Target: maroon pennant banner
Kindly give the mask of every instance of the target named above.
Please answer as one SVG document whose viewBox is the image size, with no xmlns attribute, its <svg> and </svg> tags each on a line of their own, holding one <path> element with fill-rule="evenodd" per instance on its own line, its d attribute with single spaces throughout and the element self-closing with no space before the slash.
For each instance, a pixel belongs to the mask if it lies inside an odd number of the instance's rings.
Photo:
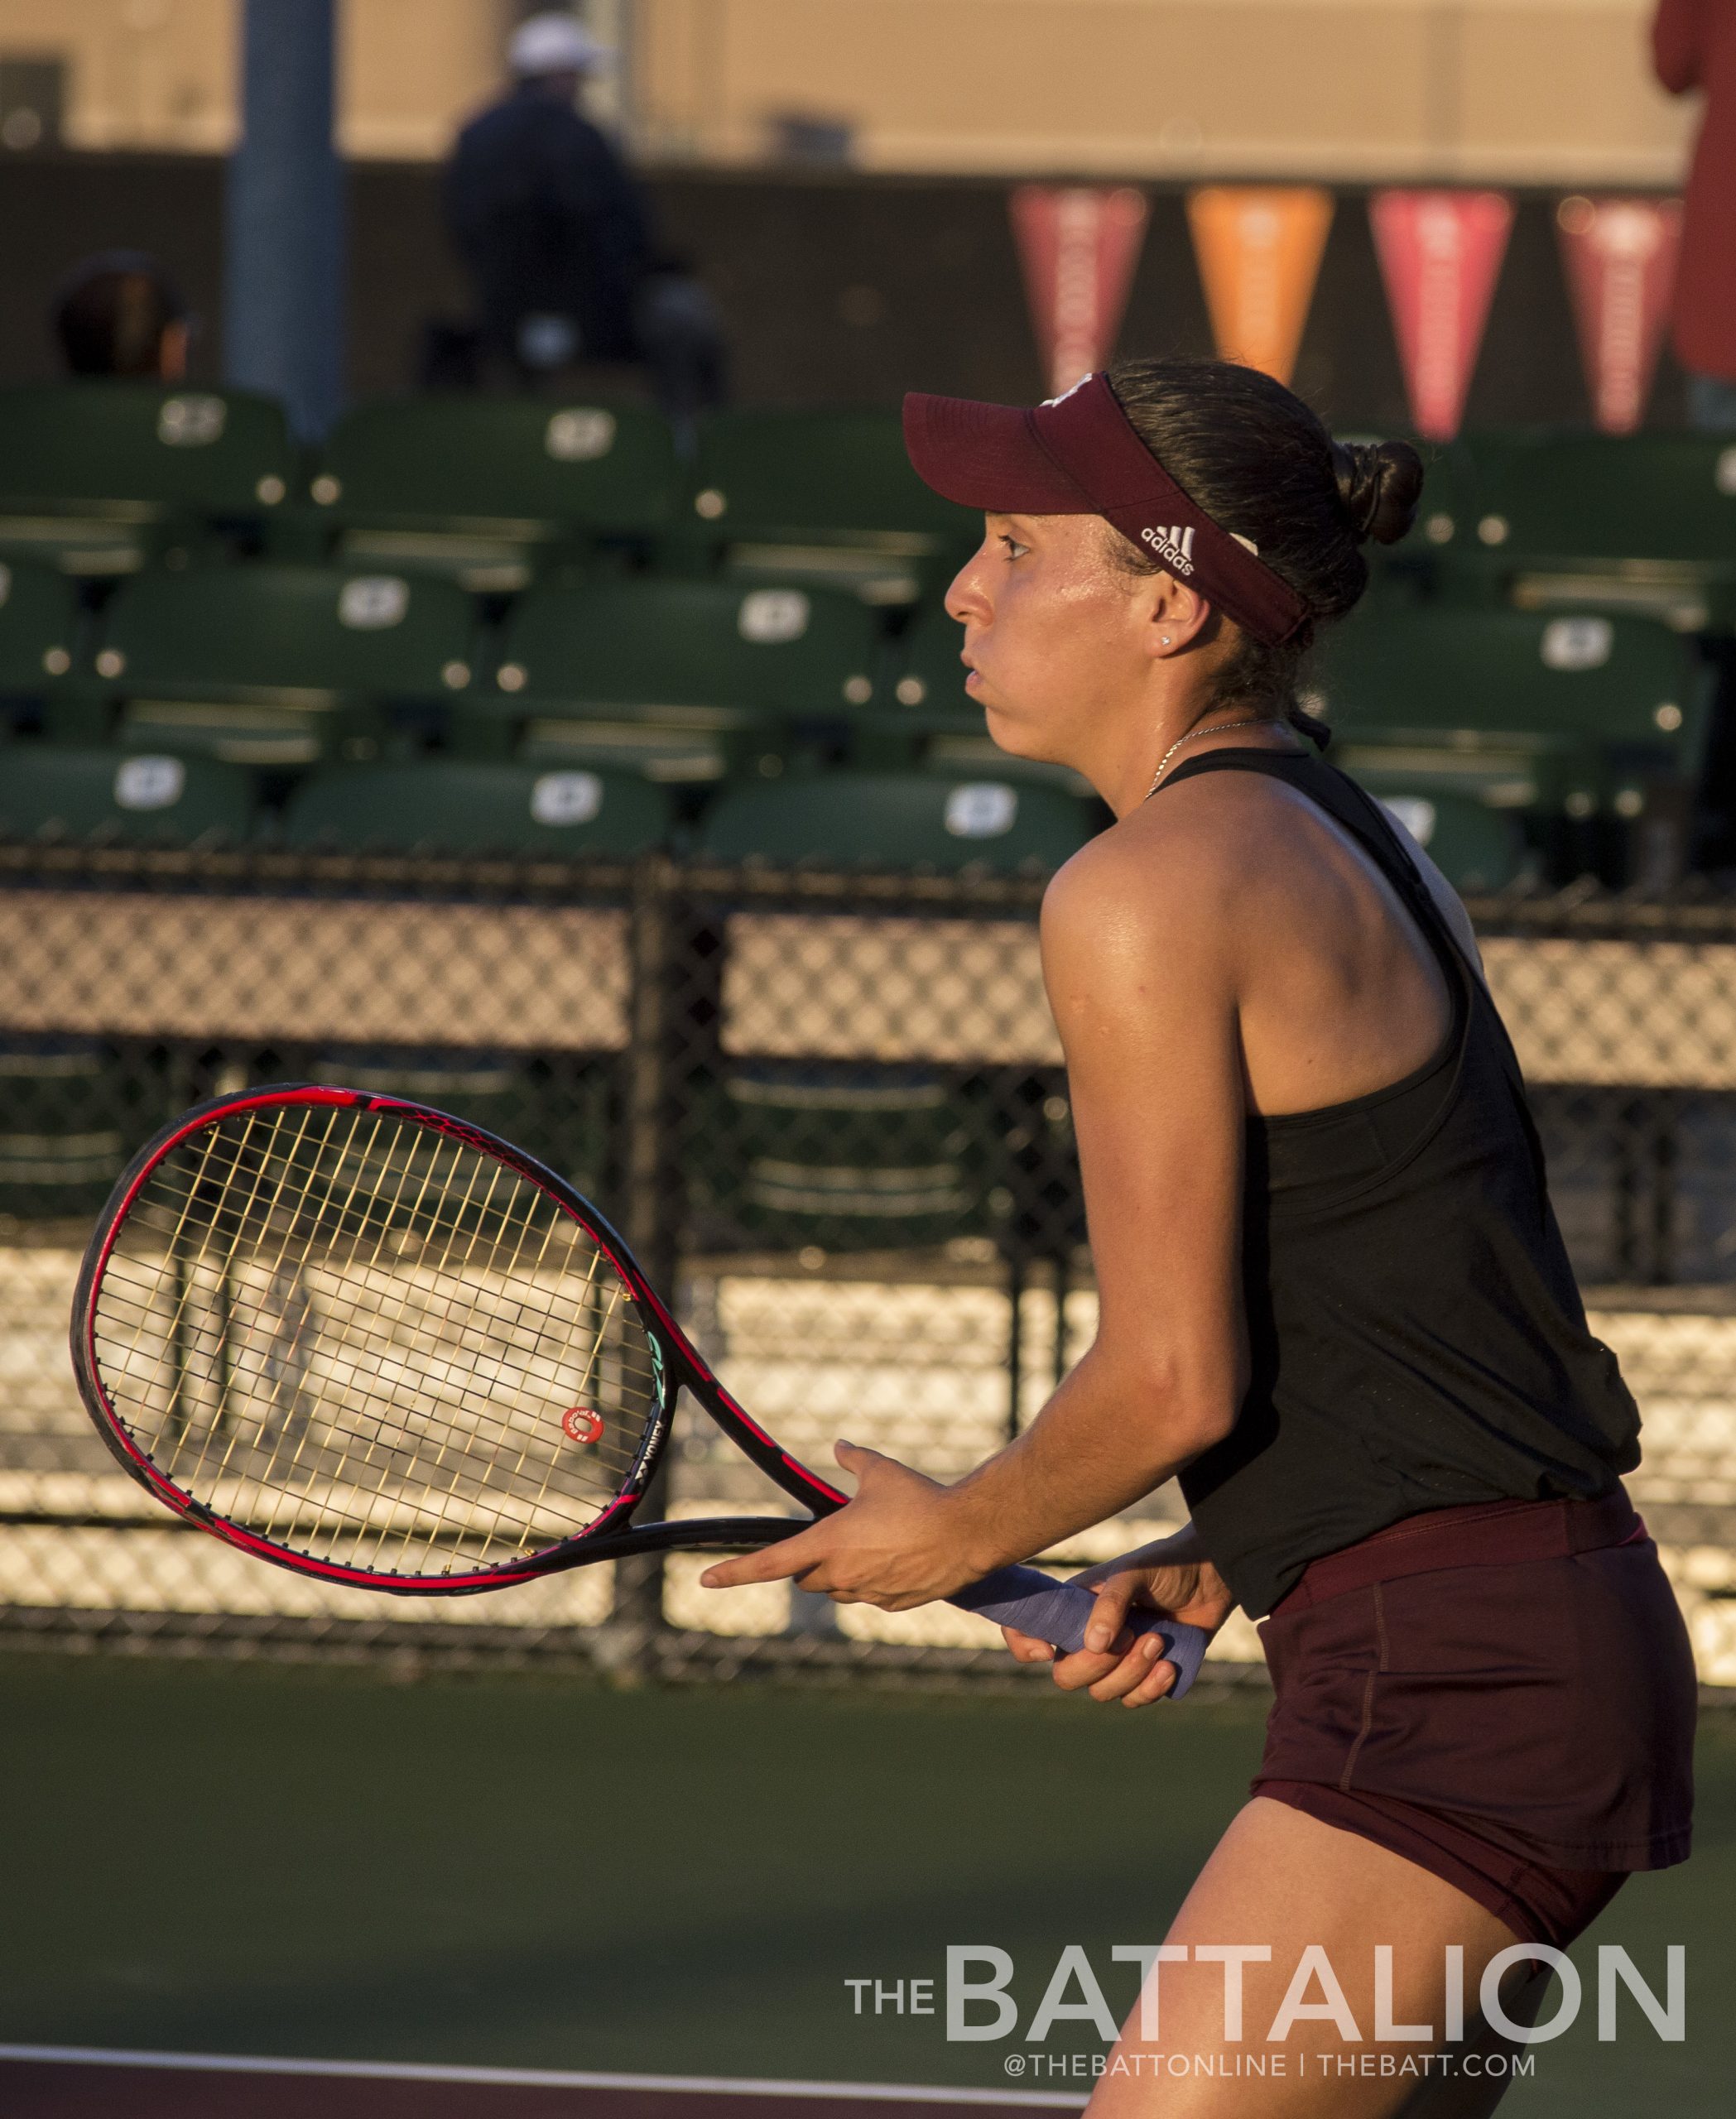
<svg viewBox="0 0 1736 2119">
<path fill-rule="evenodd" d="M 1642 424 L 1673 296 L 1681 243 L 1682 210 L 1681 199 L 1671 198 L 1572 196 L 1560 202 L 1556 219 L 1595 422 L 1607 434 L 1628 434 Z"/>
<path fill-rule="evenodd" d="M 1503 193 L 1387 190 L 1370 199 L 1371 223 L 1395 327 L 1413 420 L 1420 435 L 1444 442 L 1457 435 L 1514 216 L 1511 201 Z"/>
<path fill-rule="evenodd" d="M 1109 362 L 1119 330 L 1147 224 L 1147 204 L 1143 195 L 1135 189 L 1023 185 L 1012 193 L 1010 211 L 1034 325 L 1050 391 L 1057 396 Z"/>
</svg>

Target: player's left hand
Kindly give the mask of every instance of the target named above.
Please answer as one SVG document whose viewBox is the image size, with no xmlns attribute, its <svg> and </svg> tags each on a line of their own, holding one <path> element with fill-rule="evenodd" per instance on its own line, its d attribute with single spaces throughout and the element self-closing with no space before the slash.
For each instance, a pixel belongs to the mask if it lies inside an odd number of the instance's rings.
<svg viewBox="0 0 1736 2119">
<path fill-rule="evenodd" d="M 703 1586 L 717 1588 L 790 1578 L 840 1603 L 865 1602 L 888 1611 L 904 1611 L 944 1598 L 984 1571 L 960 1559 L 957 1509 L 950 1490 L 873 1449 L 841 1441 L 834 1449 L 838 1463 L 856 1480 L 857 1493 L 844 1506 L 799 1534 L 761 1550 L 713 1564 L 700 1578 Z"/>
</svg>

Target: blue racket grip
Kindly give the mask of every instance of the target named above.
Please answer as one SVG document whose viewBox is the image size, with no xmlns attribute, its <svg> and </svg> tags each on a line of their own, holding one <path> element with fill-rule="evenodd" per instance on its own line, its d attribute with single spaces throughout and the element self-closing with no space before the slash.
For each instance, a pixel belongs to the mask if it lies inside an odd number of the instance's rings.
<svg viewBox="0 0 1736 2119">
<path fill-rule="evenodd" d="M 1069 1653 L 1084 1647 L 1086 1628 L 1097 1602 L 1089 1590 L 1073 1583 L 1058 1582 L 1031 1567 L 1007 1566 L 959 1591 L 945 1601 L 1002 1626 L 1014 1627 Z M 1179 1701 L 1189 1689 L 1199 1671 L 1209 1637 L 1205 1631 L 1154 1612 L 1136 1609 L 1128 1612 L 1124 1629 L 1135 1636 L 1155 1631 L 1164 1637 L 1162 1656 L 1176 1668 L 1176 1681 L 1166 1699 Z"/>
</svg>

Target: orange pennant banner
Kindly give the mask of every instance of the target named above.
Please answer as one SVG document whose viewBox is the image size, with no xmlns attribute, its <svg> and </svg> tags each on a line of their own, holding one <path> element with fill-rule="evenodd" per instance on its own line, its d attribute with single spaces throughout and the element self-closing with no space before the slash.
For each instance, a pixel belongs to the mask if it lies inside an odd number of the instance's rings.
<svg viewBox="0 0 1736 2119">
<path fill-rule="evenodd" d="M 1334 211 L 1331 195 L 1317 187 L 1209 187 L 1189 195 L 1188 216 L 1219 357 L 1258 368 L 1287 385 L 1292 376 Z"/>
</svg>

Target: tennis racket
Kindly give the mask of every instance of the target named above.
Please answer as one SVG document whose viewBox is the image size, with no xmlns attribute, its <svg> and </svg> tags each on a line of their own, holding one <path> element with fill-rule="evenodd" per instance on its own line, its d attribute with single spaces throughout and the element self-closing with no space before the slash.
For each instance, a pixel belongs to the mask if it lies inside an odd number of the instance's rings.
<svg viewBox="0 0 1736 2119">
<path fill-rule="evenodd" d="M 753 1549 L 795 1534 L 847 1498 L 788 1454 L 736 1404 L 687 1338 L 607 1220 L 554 1172 L 485 1131 L 420 1104 L 327 1086 L 289 1085 L 219 1097 L 189 1112 L 145 1146 L 119 1180 L 88 1247 L 75 1298 L 70 1349 L 82 1397 L 100 1433 L 126 1468 L 169 1509 L 243 1552 L 321 1579 L 402 1594 L 456 1594 L 502 1588 L 575 1565 L 658 1550 Z M 682 1386 L 745 1456 L 810 1514 L 635 1522 L 634 1512 L 658 1463 Z M 1094 1598 L 1027 1567 L 1006 1567 L 949 1601 L 1068 1650 L 1081 1646 Z M 1160 1630 L 1185 1692 L 1205 1646 L 1201 1631 L 1147 1612 L 1129 1619 L 1132 1631 Z"/>
</svg>

